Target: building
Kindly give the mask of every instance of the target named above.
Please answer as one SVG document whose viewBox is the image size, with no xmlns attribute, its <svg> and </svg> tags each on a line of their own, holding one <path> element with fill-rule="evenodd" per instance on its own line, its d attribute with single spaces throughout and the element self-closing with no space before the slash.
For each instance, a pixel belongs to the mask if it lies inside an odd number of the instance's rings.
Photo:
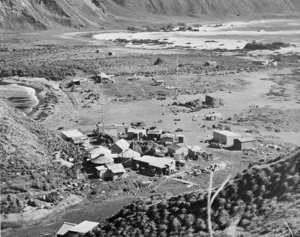
<svg viewBox="0 0 300 237">
<path fill-rule="evenodd" d="M 188 155 L 190 159 L 198 160 L 200 157 L 202 152 L 202 148 L 199 146 L 188 146 Z"/>
<path fill-rule="evenodd" d="M 57 167 L 55 168 L 66 166 L 64 167 L 70 168 L 74 166 L 75 165 L 71 162 L 65 160 L 61 158 L 57 158 L 59 159 L 52 160 L 52 163 L 54 167 Z"/>
<path fill-rule="evenodd" d="M 185 144 L 181 143 L 175 143 L 177 144 L 173 144 L 169 146 L 168 147 L 168 153 L 172 155 L 173 157 L 177 157 L 177 158 L 181 159 L 188 156 L 188 148 Z"/>
<path fill-rule="evenodd" d="M 122 178 L 122 177 L 126 172 L 122 164 L 109 164 L 111 165 L 106 165 L 107 169 L 106 179 L 112 180 L 115 181 L 121 178 Z"/>
<path fill-rule="evenodd" d="M 162 134 L 162 130 L 148 130 L 147 132 L 147 136 L 148 140 L 152 140 L 155 141 L 160 140 Z"/>
<path fill-rule="evenodd" d="M 243 150 L 248 149 L 255 148 L 255 141 L 257 141 L 253 138 L 236 138 L 238 139 L 234 139 L 233 149 L 234 148 L 236 150 Z"/>
<path fill-rule="evenodd" d="M 153 82 L 153 85 L 156 86 L 162 85 L 164 82 L 163 80 L 156 80 L 156 78 Z"/>
<path fill-rule="evenodd" d="M 204 63 L 204 66 L 212 66 L 216 67 L 217 66 L 217 62 L 215 61 L 208 61 Z"/>
<path fill-rule="evenodd" d="M 103 165 L 95 167 L 97 176 L 102 179 L 104 180 L 109 177 L 107 170 L 108 172 L 108 170 L 106 166 Z"/>
<path fill-rule="evenodd" d="M 234 139 L 238 139 L 241 138 L 241 135 L 234 133 L 230 131 L 213 131 L 213 140 L 214 142 L 230 146 L 234 144 Z"/>
<path fill-rule="evenodd" d="M 217 108 L 224 105 L 224 103 L 223 99 L 220 98 L 207 95 L 205 97 L 205 104 L 213 108 Z"/>
<path fill-rule="evenodd" d="M 254 61 L 251 62 L 255 65 L 262 66 L 268 66 L 269 62 L 269 60 L 256 60 Z"/>
<path fill-rule="evenodd" d="M 147 133 L 145 129 L 141 129 L 129 128 L 127 131 L 127 138 L 130 139 L 135 139 L 139 140 L 139 139 L 147 136 Z"/>
<path fill-rule="evenodd" d="M 80 79 L 73 79 L 72 81 L 74 85 L 80 85 L 81 82 Z"/>
<path fill-rule="evenodd" d="M 135 158 L 137 158 L 141 156 L 140 153 L 137 152 L 131 149 L 128 149 L 124 151 L 118 155 L 119 159 L 118 157 L 117 162 L 122 164 L 125 168 L 132 167 L 133 163 L 132 160 Z"/>
<path fill-rule="evenodd" d="M 96 147 L 92 149 L 89 152 L 91 160 L 92 159 L 94 159 L 100 156 L 101 155 L 105 155 L 111 157 L 112 157 L 111 151 L 107 148 L 102 146 L 97 146 L 99 147 Z"/>
<path fill-rule="evenodd" d="M 184 143 L 185 141 L 185 136 L 180 134 L 178 134 L 176 135 L 178 143 Z"/>
<path fill-rule="evenodd" d="M 69 230 L 75 226 L 77 225 L 73 223 L 64 222 L 64 223 L 61 228 L 60 228 L 56 234 L 56 237 L 67 237 L 67 234 Z"/>
<path fill-rule="evenodd" d="M 99 223 L 98 222 L 84 221 L 79 224 L 74 226 L 68 230 L 67 235 L 67 237 L 74 237 L 79 235 L 83 235 L 91 231 L 99 225 Z"/>
<path fill-rule="evenodd" d="M 133 159 L 133 166 L 141 173 L 143 173 L 147 175 L 163 174 L 167 174 L 175 172 L 176 168 L 175 164 L 175 160 L 170 158 L 160 158 L 152 156 L 141 156 L 143 157 L 138 157 Z"/>
<path fill-rule="evenodd" d="M 128 130 L 129 126 L 127 125 L 113 124 L 115 123 L 106 124 L 100 123 L 96 125 L 96 134 L 99 135 L 101 134 L 99 133 L 104 133 L 108 135 L 114 139 L 115 140 L 117 140 L 118 139 L 120 134 L 126 134 Z"/>
<path fill-rule="evenodd" d="M 124 151 L 128 149 L 129 149 L 130 144 L 126 141 L 126 140 L 122 139 L 118 141 L 112 145 L 111 150 L 113 154 L 119 154 Z"/>
<path fill-rule="evenodd" d="M 96 75 L 96 82 L 103 83 L 115 83 L 115 79 L 114 75 L 108 75 L 102 72 L 101 73 Z"/>
<path fill-rule="evenodd" d="M 114 163 L 114 159 L 111 157 L 107 156 L 103 154 L 99 154 L 101 155 L 95 158 L 91 159 L 91 163 L 96 166 L 109 164 L 113 164 Z"/>
<path fill-rule="evenodd" d="M 205 115 L 205 120 L 213 121 L 218 120 L 223 120 L 224 117 L 223 116 L 221 113 L 212 113 L 214 114 Z"/>
<path fill-rule="evenodd" d="M 88 146 L 89 144 L 89 139 L 86 135 L 82 133 L 78 130 L 76 129 L 72 129 L 74 130 L 66 130 L 61 132 L 61 135 L 64 140 L 71 142 L 76 145 L 84 145 Z"/>
<path fill-rule="evenodd" d="M 174 143 L 175 141 L 175 134 L 168 133 L 164 133 L 166 134 L 162 134 L 160 137 L 160 140 L 163 145 L 169 145 Z"/>
</svg>

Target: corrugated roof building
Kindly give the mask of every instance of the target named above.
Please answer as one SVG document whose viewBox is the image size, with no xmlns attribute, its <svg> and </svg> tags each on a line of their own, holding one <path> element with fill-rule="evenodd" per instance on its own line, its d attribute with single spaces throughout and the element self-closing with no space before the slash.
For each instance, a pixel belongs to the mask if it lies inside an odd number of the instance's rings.
<svg viewBox="0 0 300 237">
<path fill-rule="evenodd" d="M 98 222 L 84 221 L 79 224 L 75 226 L 74 226 L 70 229 L 69 230 L 67 235 L 68 237 L 72 237 L 78 234 L 85 234 L 92 230 L 100 224 Z"/>
<path fill-rule="evenodd" d="M 239 139 L 234 139 L 233 149 L 234 148 L 236 150 L 243 150 L 248 149 L 255 148 L 255 141 L 257 141 L 253 138 L 237 138 Z"/>
<path fill-rule="evenodd" d="M 234 144 L 234 139 L 238 139 L 241 138 L 241 135 L 238 134 L 230 131 L 213 131 L 213 140 L 218 143 L 226 145 L 230 145 L 229 146 Z"/>
<path fill-rule="evenodd" d="M 126 173 L 126 171 L 123 166 L 122 164 L 109 164 L 111 165 L 106 165 L 107 169 L 108 169 L 108 173 L 106 177 L 109 179 L 113 180 L 114 181 L 119 179 L 123 177 L 122 176 Z"/>
<path fill-rule="evenodd" d="M 124 151 L 128 149 L 129 149 L 130 144 L 126 141 L 126 140 L 122 139 L 118 141 L 112 145 L 111 149 L 112 153 L 117 154 L 119 154 Z"/>
<path fill-rule="evenodd" d="M 183 158 L 187 156 L 188 156 L 188 148 L 185 144 L 181 143 L 175 143 L 177 144 L 173 144 L 169 146 L 168 147 L 168 153 L 174 156 L 175 156 L 175 153 L 179 158 Z"/>
<path fill-rule="evenodd" d="M 56 234 L 56 237 L 66 237 L 69 230 L 75 226 L 76 226 L 76 224 L 67 222 L 64 222 L 64 223 L 61 228 L 60 228 Z"/>
</svg>

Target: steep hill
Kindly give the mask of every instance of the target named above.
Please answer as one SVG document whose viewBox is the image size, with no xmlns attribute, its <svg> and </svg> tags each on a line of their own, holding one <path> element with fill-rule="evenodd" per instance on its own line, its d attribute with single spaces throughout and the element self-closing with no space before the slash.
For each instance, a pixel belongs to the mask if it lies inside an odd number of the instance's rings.
<svg viewBox="0 0 300 237">
<path fill-rule="evenodd" d="M 7 29 L 17 30 L 22 29 L 28 30 L 35 29 L 59 28 L 64 27 L 80 28 L 89 26 L 90 27 L 96 27 L 100 25 L 104 22 L 105 10 L 100 2 L 96 0 L 2 0 L 0 3 L 0 27 Z"/>
<path fill-rule="evenodd" d="M 226 185 L 213 202 L 211 209 L 212 227 L 216 234 L 213 236 L 291 236 L 289 229 L 284 223 L 285 221 L 295 236 L 299 236 L 300 232 L 299 228 L 300 198 L 299 194 L 300 184 L 300 149 L 298 149 L 288 156 L 277 158 L 267 164 L 259 166 L 255 166 L 239 175 Z M 203 192 L 194 192 L 177 196 L 157 204 L 152 204 L 150 199 L 139 200 L 124 208 L 117 214 L 109 219 L 106 223 L 95 229 L 96 236 L 207 236 L 208 227 L 207 220 L 207 191 Z M 240 235 L 234 235 L 237 229 Z"/>
<path fill-rule="evenodd" d="M 110 24 L 121 27 L 124 22 L 131 22 L 149 23 L 149 19 L 154 22 L 167 21 L 168 17 L 174 17 L 217 20 L 223 18 L 234 19 L 243 18 L 251 18 L 256 19 L 271 16 L 300 16 L 300 1 L 296 0 L 215 0 L 149 0 L 68 0 L 0 0 L 0 28 L 15 30 L 20 30 L 49 29 L 47 28 L 57 29 L 66 27 L 75 28 L 96 28 L 105 25 Z"/>
<path fill-rule="evenodd" d="M 19 111 L 8 106 L 2 101 L 0 99 L 0 159 L 1 177 L 14 176 L 18 173 L 25 175 L 35 170 L 41 170 L 51 164 L 51 154 L 56 150 L 60 150 L 60 148 L 66 146 L 66 142 L 52 132 L 43 127 L 41 124 L 24 115 Z"/>
</svg>

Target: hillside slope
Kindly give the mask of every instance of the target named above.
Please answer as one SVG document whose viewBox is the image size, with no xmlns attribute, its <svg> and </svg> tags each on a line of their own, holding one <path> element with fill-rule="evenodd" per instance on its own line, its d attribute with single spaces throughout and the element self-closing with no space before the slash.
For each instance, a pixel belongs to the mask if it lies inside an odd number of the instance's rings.
<svg viewBox="0 0 300 237">
<path fill-rule="evenodd" d="M 216 234 L 215 236 L 238 236 L 231 233 L 230 228 L 237 230 L 241 233 L 247 232 L 239 236 L 291 236 L 287 227 L 284 223 L 286 220 L 295 236 L 299 236 L 300 232 L 299 228 L 300 202 L 299 190 L 300 188 L 300 147 L 291 154 L 285 157 L 280 157 L 275 159 L 267 164 L 256 166 L 238 175 L 230 182 L 225 187 L 217 196 L 212 205 L 211 215 L 212 221 L 212 227 Z M 207 191 L 202 192 L 194 192 L 173 197 L 168 200 L 153 205 L 151 200 L 145 199 L 138 200 L 128 206 L 123 208 L 119 213 L 112 217 L 105 223 L 93 230 L 99 236 L 208 236 L 207 213 Z M 228 235 L 223 232 L 224 230 Z"/>
<path fill-rule="evenodd" d="M 25 29 L 25 30 L 42 29 L 68 27 L 76 28 L 85 27 L 96 27 L 100 25 L 104 22 L 105 10 L 99 2 L 95 0 L 2 0 L 0 3 L 0 28 L 16 30 Z"/>
<path fill-rule="evenodd" d="M 250 18 L 254 19 L 272 16 L 300 16 L 300 1 L 296 0 L 215 0 L 149 0 L 68 0 L 0 0 L 0 28 L 15 30 L 58 29 L 66 27 L 71 28 L 96 28 L 104 25 L 111 24 L 115 26 L 121 26 L 126 22 L 137 22 L 148 23 L 150 18 L 156 23 L 169 17 L 179 17 L 183 18 L 190 17 L 196 17 L 196 19 L 208 19 L 215 20 L 223 18 Z"/>
<path fill-rule="evenodd" d="M 198 17 L 205 16 L 217 17 L 238 16 L 236 15 L 247 16 L 260 15 L 262 16 L 274 14 L 300 14 L 300 2 L 297 0 L 238 0 L 240 1 L 232 0 L 184 0 L 186 1 L 178 0 L 142 0 L 138 1 L 132 0 L 111 0 L 113 1 L 104 0 L 109 12 L 113 12 L 115 10 L 114 3 L 120 7 L 137 12 L 146 13 L 146 12 L 158 15 L 179 16 L 194 16 Z"/>
<path fill-rule="evenodd" d="M 51 160 L 52 158 L 52 153 L 67 144 L 59 137 L 52 132 L 43 127 L 41 124 L 24 115 L 19 111 L 10 107 L 0 100 L 0 160 L 1 176 L 3 177 L 13 176 L 17 173 L 24 174 L 30 173 L 34 170 L 40 170 L 50 165 L 52 166 Z"/>
</svg>

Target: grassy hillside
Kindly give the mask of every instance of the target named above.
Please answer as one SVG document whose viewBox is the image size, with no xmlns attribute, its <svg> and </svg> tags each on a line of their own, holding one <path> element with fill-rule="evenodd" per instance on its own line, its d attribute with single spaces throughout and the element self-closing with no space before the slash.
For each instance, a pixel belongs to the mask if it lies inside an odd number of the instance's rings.
<svg viewBox="0 0 300 237">
<path fill-rule="evenodd" d="M 96 28 L 104 26 L 123 27 L 125 23 L 135 22 L 142 23 L 152 23 L 167 22 L 171 20 L 190 19 L 199 20 L 203 19 L 218 20 L 223 18 L 232 19 L 248 18 L 253 19 L 275 16 L 300 16 L 300 2 L 296 0 L 208 0 L 138 0 L 53 0 L 2 0 L 0 3 L 0 28 L 15 30 L 38 30 L 69 28 Z"/>
</svg>

